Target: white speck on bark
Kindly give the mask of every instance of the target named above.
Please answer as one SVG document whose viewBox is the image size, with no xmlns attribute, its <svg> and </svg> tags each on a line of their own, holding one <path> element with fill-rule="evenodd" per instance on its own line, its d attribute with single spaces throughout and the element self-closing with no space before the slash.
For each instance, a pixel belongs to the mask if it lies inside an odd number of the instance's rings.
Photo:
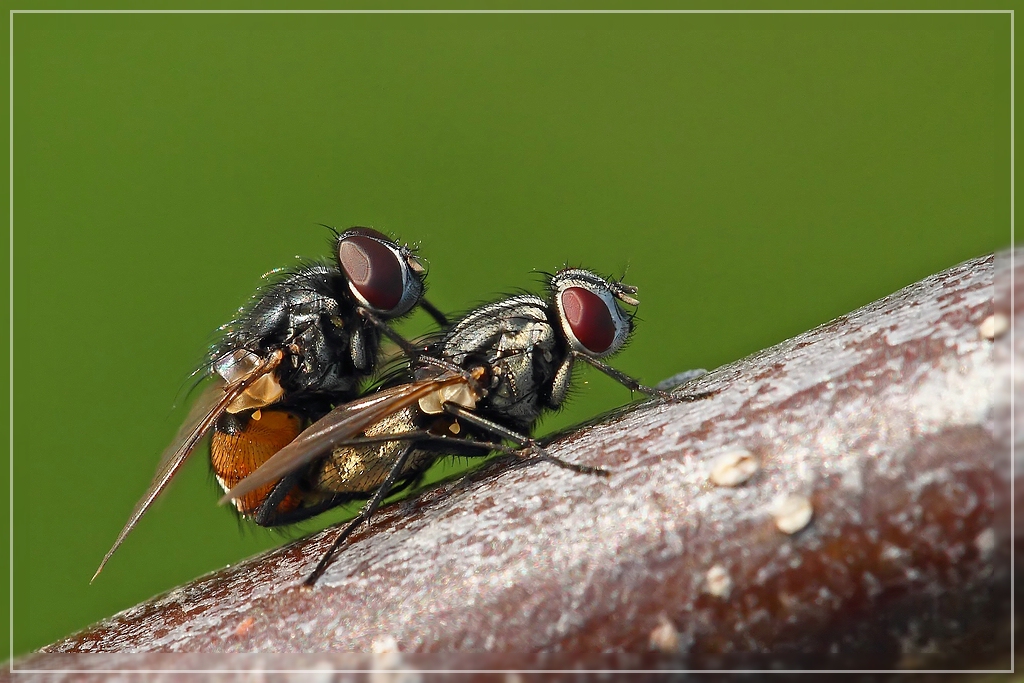
<svg viewBox="0 0 1024 683">
<path fill-rule="evenodd" d="M 727 570 L 722 565 L 715 565 L 708 570 L 705 577 L 705 584 L 707 592 L 717 597 L 727 598 L 732 589 L 732 580 Z"/>
<path fill-rule="evenodd" d="M 792 494 L 779 499 L 773 507 L 773 514 L 777 528 L 787 534 L 794 534 L 807 526 L 813 515 L 813 508 L 809 499 L 801 495 Z"/>
<path fill-rule="evenodd" d="M 754 455 L 745 449 L 736 449 L 722 454 L 715 458 L 711 466 L 710 479 L 715 485 L 732 487 L 745 483 L 756 473 L 759 468 L 758 462 Z"/>
</svg>

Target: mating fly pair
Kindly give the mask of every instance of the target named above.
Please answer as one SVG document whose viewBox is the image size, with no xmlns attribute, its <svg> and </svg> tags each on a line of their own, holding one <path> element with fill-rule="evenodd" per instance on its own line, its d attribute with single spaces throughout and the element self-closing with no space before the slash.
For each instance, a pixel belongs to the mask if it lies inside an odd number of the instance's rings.
<svg viewBox="0 0 1024 683">
<path fill-rule="evenodd" d="M 684 400 L 702 399 L 705 394 L 677 397 L 644 386 L 602 361 L 620 349 L 632 331 L 632 322 L 618 302 L 636 306 L 635 289 L 579 269 L 564 269 L 549 279 L 549 298 L 521 294 L 478 308 L 451 325 L 422 298 L 422 270 L 409 252 L 378 234 L 356 229 L 337 236 L 337 267 L 318 266 L 313 274 L 302 270 L 265 291 L 230 329 L 211 357 L 210 370 L 217 381 L 198 401 L 152 484 L 104 561 L 108 559 L 205 433 L 212 429 L 211 460 L 215 475 L 240 513 L 265 527 L 296 522 L 352 500 L 367 500 L 360 512 L 342 530 L 305 583 L 312 586 L 326 568 L 338 546 L 392 494 L 415 483 L 437 458 L 451 454 L 482 456 L 494 451 L 537 457 L 578 472 L 604 474 L 601 469 L 564 462 L 543 451 L 528 434 L 543 411 L 560 407 L 567 394 L 575 361 L 582 359 L 633 390 Z M 381 333 L 393 338 L 409 356 L 408 370 L 390 385 L 352 401 L 358 383 L 372 371 Z M 384 321 L 406 314 L 417 302 L 437 319 L 444 331 L 426 348 L 416 349 L 392 331 Z"/>
</svg>

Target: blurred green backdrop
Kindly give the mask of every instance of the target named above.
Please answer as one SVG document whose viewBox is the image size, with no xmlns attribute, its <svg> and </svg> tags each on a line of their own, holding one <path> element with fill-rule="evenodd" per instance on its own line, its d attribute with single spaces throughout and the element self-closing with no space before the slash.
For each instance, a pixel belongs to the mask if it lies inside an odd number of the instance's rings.
<svg viewBox="0 0 1024 683">
<path fill-rule="evenodd" d="M 214 334 L 271 269 L 326 255 L 328 233 L 316 224 L 372 225 L 420 245 L 430 265 L 430 298 L 443 309 L 458 312 L 513 288 L 539 286 L 534 269 L 551 270 L 568 263 L 628 277 L 640 289 L 642 325 L 614 365 L 650 383 L 692 367 L 714 368 L 820 324 L 943 268 L 1009 243 L 1009 17 L 1005 15 L 333 15 L 16 15 L 14 30 L 14 416 L 14 651 L 21 654 L 199 575 L 283 542 L 280 535 L 238 525 L 217 497 L 202 456 L 195 459 L 91 587 L 87 581 L 149 481 L 159 454 L 185 413 L 180 390 Z M 584 373 L 571 407 L 542 424 L 542 432 L 562 427 L 629 401 L 629 393 L 600 374 Z M 429 330 L 429 321 L 419 314 L 401 328 L 410 335 Z"/>
</svg>

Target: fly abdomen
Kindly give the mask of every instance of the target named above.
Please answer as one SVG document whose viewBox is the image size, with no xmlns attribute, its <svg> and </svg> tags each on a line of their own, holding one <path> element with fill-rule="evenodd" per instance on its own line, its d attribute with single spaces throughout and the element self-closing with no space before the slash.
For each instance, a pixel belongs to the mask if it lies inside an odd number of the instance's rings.
<svg viewBox="0 0 1024 683">
<path fill-rule="evenodd" d="M 271 456 L 293 440 L 302 429 L 303 419 L 290 411 L 261 409 L 248 414 L 233 415 L 225 413 L 218 422 L 213 432 L 211 444 L 211 465 L 218 482 L 226 492 L 267 461 Z M 252 516 L 274 488 L 274 484 L 268 484 L 234 501 L 237 511 L 243 515 Z M 288 494 L 277 507 L 277 511 L 286 512 L 296 508 L 300 502 L 298 490 Z"/>
<path fill-rule="evenodd" d="M 389 472 L 404 450 L 413 445 L 408 439 L 401 440 L 336 446 L 312 477 L 314 489 L 339 493 L 371 493 L 383 483 Z M 418 430 L 419 411 L 412 406 L 387 416 L 375 423 L 364 432 L 363 436 L 369 438 L 385 435 L 407 434 Z M 409 459 L 401 475 L 421 471 L 437 456 L 418 450 Z"/>
</svg>

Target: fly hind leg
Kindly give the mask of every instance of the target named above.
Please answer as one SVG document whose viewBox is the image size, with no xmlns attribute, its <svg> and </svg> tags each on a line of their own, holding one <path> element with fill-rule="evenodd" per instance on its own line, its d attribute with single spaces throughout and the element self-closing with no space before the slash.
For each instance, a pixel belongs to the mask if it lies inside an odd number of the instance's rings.
<svg viewBox="0 0 1024 683">
<path fill-rule="evenodd" d="M 311 505 L 302 505 L 292 508 L 280 508 L 280 504 L 290 493 L 295 494 L 303 472 L 295 472 L 279 481 L 255 511 L 252 518 L 255 523 L 264 527 L 277 527 L 301 522 L 318 515 L 325 511 L 356 499 L 355 496 L 343 494 L 336 495 Z"/>
<path fill-rule="evenodd" d="M 601 476 L 609 476 L 609 472 L 602 468 L 574 463 L 563 460 L 551 454 L 538 444 L 533 438 L 520 434 L 493 421 L 478 415 L 454 403 L 447 403 L 443 405 L 447 412 L 503 440 L 511 441 L 521 448 L 517 450 L 497 445 L 493 449 L 512 454 L 523 459 L 538 458 L 565 469 L 580 473 Z"/>
<path fill-rule="evenodd" d="M 361 510 L 359 514 L 346 525 L 334 540 L 313 571 L 302 584 L 305 588 L 312 588 L 327 568 L 337 550 L 358 526 L 370 518 L 396 483 L 408 460 L 413 450 L 412 443 L 408 443 L 403 449 L 401 454 L 395 461 L 384 480 Z"/>
</svg>

